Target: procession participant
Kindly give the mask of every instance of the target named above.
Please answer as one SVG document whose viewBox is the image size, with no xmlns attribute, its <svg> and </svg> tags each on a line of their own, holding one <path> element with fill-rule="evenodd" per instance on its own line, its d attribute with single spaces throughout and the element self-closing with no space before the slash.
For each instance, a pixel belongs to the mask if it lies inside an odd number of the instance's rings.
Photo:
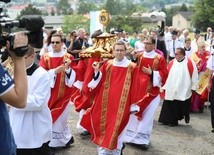
<svg viewBox="0 0 214 155">
<path fill-rule="evenodd" d="M 194 38 L 191 42 L 191 47 L 193 48 L 193 52 L 196 52 L 198 49 L 197 43 L 199 38 L 200 38 L 200 33 L 202 32 L 198 29 L 195 29 L 194 32 Z"/>
<path fill-rule="evenodd" d="M 49 100 L 48 105 L 51 111 L 53 122 L 52 131 L 53 129 L 52 135 L 52 139 L 49 144 L 50 147 L 69 147 L 71 143 L 73 143 L 74 142 L 73 137 L 69 128 L 68 124 L 68 114 L 70 98 L 72 94 L 72 86 L 75 80 L 76 74 L 74 70 L 72 69 L 75 65 L 72 60 L 73 60 L 73 56 L 67 53 L 63 50 L 62 51 L 62 47 L 64 43 L 62 37 L 58 34 L 54 34 L 51 38 L 51 43 L 53 50 L 52 52 L 45 53 L 41 58 L 40 62 L 40 66 L 47 70 L 50 76 L 51 84 L 51 95 Z"/>
<path fill-rule="evenodd" d="M 173 30 L 175 31 L 172 31 L 171 36 L 172 34 L 172 39 L 173 40 L 169 41 L 167 48 L 168 53 L 169 51 L 169 60 L 171 60 L 175 58 L 175 54 L 176 48 L 180 47 L 184 47 L 183 43 L 178 40 L 177 35 L 178 34 L 177 31 Z"/>
<path fill-rule="evenodd" d="M 127 130 L 124 141 L 131 144 L 139 147 L 147 151 L 150 140 L 150 137 L 152 132 L 153 124 L 154 114 L 160 102 L 160 98 L 159 91 L 161 86 L 164 82 L 166 78 L 167 74 L 166 62 L 163 56 L 155 52 L 155 47 L 156 43 L 154 38 L 151 35 L 144 40 L 145 51 L 137 55 L 137 61 L 138 67 L 137 72 L 134 76 L 133 83 L 134 88 L 133 92 L 136 93 L 132 96 L 133 104 L 140 108 L 135 112 L 137 113 L 130 116 L 129 122 L 127 126 Z"/>
<path fill-rule="evenodd" d="M 91 134 L 79 124 L 82 118 L 82 116 L 88 108 L 90 108 L 93 102 L 94 97 L 94 93 L 90 91 L 90 90 L 87 85 L 91 81 L 91 77 L 93 77 L 94 69 L 91 67 L 87 67 L 91 65 L 92 65 L 94 61 L 99 61 L 102 59 L 98 57 L 91 57 L 93 58 L 82 59 L 80 60 L 75 68 L 75 69 L 77 76 L 76 80 L 74 84 L 74 90 L 72 95 L 71 100 L 74 104 L 75 108 L 76 111 L 79 112 L 79 119 L 77 123 L 77 128 L 79 131 L 81 136 L 87 136 Z"/>
<path fill-rule="evenodd" d="M 91 138 L 92 142 L 98 146 L 98 155 L 121 155 L 121 152 L 123 144 L 123 134 L 125 130 L 125 126 L 127 125 L 130 113 L 131 99 L 131 90 L 134 66 L 134 64 L 125 57 L 126 51 L 126 46 L 124 42 L 117 42 L 113 47 L 113 53 L 115 57 L 113 60 L 108 60 L 105 64 L 104 63 L 99 71 L 99 63 L 94 61 L 93 66 L 95 73 L 93 80 L 87 86 L 96 92 L 94 102 L 91 108 L 89 108 L 83 116 L 81 121 L 81 125 L 91 133 Z"/>
<path fill-rule="evenodd" d="M 94 69 L 91 67 L 87 67 L 92 65 L 94 61 L 102 61 L 105 59 L 109 59 L 107 58 L 103 58 L 102 59 L 100 50 L 103 50 L 103 48 L 98 49 L 97 47 L 97 45 L 99 45 L 103 46 L 105 44 L 98 44 L 99 40 L 97 37 L 103 33 L 101 30 L 96 30 L 92 35 L 93 43 L 94 41 L 93 46 L 86 49 L 88 51 L 91 53 L 91 57 L 83 58 L 80 59 L 75 69 L 77 75 L 75 76 L 77 77 L 75 82 L 74 84 L 74 88 L 73 93 L 71 97 L 71 100 L 74 104 L 75 109 L 79 114 L 79 119 L 76 126 L 81 136 L 87 136 L 91 134 L 79 124 L 82 118 L 82 116 L 88 108 L 90 108 L 92 104 L 94 97 L 94 93 L 90 91 L 89 87 L 88 89 L 88 84 L 91 80 L 91 77 L 93 77 Z M 97 49 L 99 50 L 95 53 L 94 53 L 91 51 L 97 50 Z"/>
<path fill-rule="evenodd" d="M 197 88 L 197 83 L 198 75 L 196 66 L 194 62 L 190 59 L 185 56 L 185 50 L 182 48 L 177 48 L 175 54 L 175 59 L 171 60 L 168 65 L 169 74 L 165 84 L 162 88 L 165 92 L 165 96 L 164 100 L 158 121 L 159 122 L 163 123 L 164 125 L 177 126 L 178 124 L 178 120 L 182 120 L 185 116 L 185 123 L 189 123 L 190 119 L 189 112 L 189 107 L 191 100 L 192 91 L 195 91 Z"/>
<path fill-rule="evenodd" d="M 167 55 L 166 44 L 164 40 L 158 36 L 158 31 L 156 29 L 152 29 L 150 32 L 150 35 L 153 36 L 154 40 L 155 38 L 155 47 L 156 53 L 157 51 L 160 55 L 161 51 L 164 56 L 165 60 L 167 60 Z"/>
<path fill-rule="evenodd" d="M 206 44 L 204 38 L 202 37 L 200 37 L 197 42 L 198 50 L 197 52 L 193 53 L 193 56 L 192 54 L 191 58 L 196 64 L 196 68 L 197 66 L 199 76 L 198 77 L 198 89 L 193 93 L 191 102 L 191 106 L 190 110 L 193 112 L 203 112 L 204 106 L 204 104 L 207 99 L 208 95 L 208 91 L 207 87 L 209 82 L 209 79 L 207 78 L 209 75 L 209 71 L 206 67 L 208 58 L 209 58 L 210 54 L 205 48 L 206 48 Z"/>
<path fill-rule="evenodd" d="M 48 102 L 50 95 L 50 79 L 47 71 L 37 65 L 34 61 L 34 48 L 29 46 L 28 50 L 24 57 L 25 59 L 26 68 L 28 83 L 28 87 L 27 104 L 24 109 L 18 109 L 14 107 L 10 107 L 9 113 L 11 124 L 11 126 L 14 136 L 17 147 L 17 155 L 38 155 L 36 154 L 43 155 L 50 155 L 51 153 L 48 147 L 48 143 L 51 139 L 52 127 L 52 121 L 50 109 L 48 107 Z"/>
<path fill-rule="evenodd" d="M 186 57 L 190 58 L 192 56 L 193 52 L 193 48 L 191 48 L 191 38 L 187 37 L 185 40 L 184 47 Z"/>
</svg>

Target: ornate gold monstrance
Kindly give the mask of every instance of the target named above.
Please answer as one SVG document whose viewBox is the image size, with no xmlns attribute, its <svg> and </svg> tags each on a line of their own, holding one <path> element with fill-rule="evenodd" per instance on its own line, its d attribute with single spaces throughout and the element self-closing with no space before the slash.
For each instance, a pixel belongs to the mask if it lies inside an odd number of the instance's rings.
<svg viewBox="0 0 214 155">
<path fill-rule="evenodd" d="M 116 41 L 116 40 L 115 36 L 110 34 L 106 32 L 106 28 L 110 20 L 110 18 L 109 13 L 105 10 L 101 10 L 101 12 L 99 16 L 99 21 L 103 26 L 103 31 L 104 31 L 101 35 L 97 36 L 92 39 L 94 45 L 86 49 L 79 53 L 79 57 L 82 58 L 89 58 L 93 57 L 106 58 L 113 58 L 114 56 L 112 55 L 113 47 L 112 47 Z"/>
</svg>

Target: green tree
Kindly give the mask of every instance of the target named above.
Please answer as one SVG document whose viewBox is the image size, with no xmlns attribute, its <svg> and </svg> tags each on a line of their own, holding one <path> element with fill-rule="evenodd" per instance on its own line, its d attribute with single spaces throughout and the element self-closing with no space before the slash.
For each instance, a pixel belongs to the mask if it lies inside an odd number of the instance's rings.
<svg viewBox="0 0 214 155">
<path fill-rule="evenodd" d="M 130 16 L 113 16 L 108 26 L 107 27 L 107 28 L 108 33 L 111 28 L 119 29 L 122 29 L 127 32 L 133 32 L 134 30 L 141 31 L 142 29 L 142 19 L 140 18 L 134 18 Z"/>
<path fill-rule="evenodd" d="M 138 4 L 133 4 L 132 0 L 121 1 L 119 0 L 107 0 L 104 6 L 102 7 L 105 9 L 112 15 L 124 15 L 129 16 L 134 12 L 136 12 L 140 11 L 141 12 L 145 10 L 145 8 Z"/>
<path fill-rule="evenodd" d="M 57 14 L 60 15 L 68 15 L 73 13 L 73 11 L 70 4 L 69 4 L 68 0 L 60 0 L 57 5 L 56 10 L 57 8 Z"/>
<path fill-rule="evenodd" d="M 214 12 L 214 5 L 213 1 L 207 0 L 196 0 L 194 6 L 194 10 L 195 12 L 193 16 L 193 25 L 197 28 L 203 30 L 203 31 L 206 30 L 207 27 L 210 26 L 214 25 L 214 20 L 213 16 Z"/>
<path fill-rule="evenodd" d="M 70 31 L 79 29 L 80 28 L 84 28 L 88 33 L 89 31 L 90 23 L 90 19 L 87 17 L 85 17 L 81 15 L 66 15 L 65 17 L 64 15 L 63 30 L 66 33 Z"/>
<path fill-rule="evenodd" d="M 96 11 L 100 9 L 93 3 L 85 2 L 84 0 L 80 0 L 79 3 L 77 10 L 78 14 L 85 14 L 90 12 L 91 11 Z"/>
<path fill-rule="evenodd" d="M 119 0 L 107 0 L 104 6 L 104 10 L 105 9 L 112 15 L 118 15 L 120 11 L 121 7 L 120 2 Z"/>
<path fill-rule="evenodd" d="M 26 7 L 26 8 L 21 11 L 19 16 L 17 16 L 17 19 L 20 19 L 22 17 L 20 16 L 27 15 L 43 15 L 42 11 L 41 11 L 38 9 L 32 6 L 34 5 L 30 4 Z"/>
<path fill-rule="evenodd" d="M 188 12 L 188 9 L 186 5 L 185 4 L 184 2 L 179 10 L 180 11 L 184 12 Z"/>
</svg>

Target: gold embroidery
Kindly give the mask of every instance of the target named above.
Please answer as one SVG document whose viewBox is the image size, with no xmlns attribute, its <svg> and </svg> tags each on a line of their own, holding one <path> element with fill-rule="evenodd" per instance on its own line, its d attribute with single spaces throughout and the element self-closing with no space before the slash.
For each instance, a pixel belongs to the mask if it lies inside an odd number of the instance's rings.
<svg viewBox="0 0 214 155">
<path fill-rule="evenodd" d="M 44 60 L 48 71 L 50 68 L 50 58 L 48 54 L 49 53 L 45 53 L 44 56 Z"/>
<path fill-rule="evenodd" d="M 117 137 L 119 134 L 119 130 L 121 126 L 122 120 L 124 113 L 124 111 L 126 104 L 130 89 L 131 85 L 131 80 L 132 76 L 131 72 L 132 72 L 133 65 L 131 62 L 128 67 L 124 83 L 121 96 L 120 98 L 118 110 L 116 123 L 114 127 L 113 134 L 111 139 L 109 148 L 112 149 L 114 149 L 115 144 L 116 146 L 117 141 Z"/>
<path fill-rule="evenodd" d="M 65 89 L 65 72 L 61 72 L 60 75 L 61 73 L 59 88 L 58 96 L 57 97 L 57 101 L 61 100 L 63 98 Z M 66 53 L 63 58 L 63 62 L 70 57 L 70 54 Z"/>
<path fill-rule="evenodd" d="M 106 69 L 106 80 L 104 84 L 104 87 L 102 99 L 101 111 L 100 126 L 100 130 L 101 136 L 99 141 L 98 144 L 101 144 L 104 138 L 105 130 L 106 116 L 107 112 L 108 96 L 109 89 L 110 85 L 110 80 L 112 65 L 113 61 L 111 60 L 112 61 L 108 61 L 108 65 Z"/>
</svg>

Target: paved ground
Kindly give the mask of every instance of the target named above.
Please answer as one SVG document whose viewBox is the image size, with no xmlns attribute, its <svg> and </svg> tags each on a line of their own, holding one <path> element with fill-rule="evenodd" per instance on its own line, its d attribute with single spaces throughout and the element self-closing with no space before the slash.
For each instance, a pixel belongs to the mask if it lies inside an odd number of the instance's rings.
<svg viewBox="0 0 214 155">
<path fill-rule="evenodd" d="M 124 155 L 194 155 L 214 155 L 214 133 L 211 133 L 210 114 L 210 110 L 205 108 L 204 113 L 191 114 L 190 123 L 186 125 L 183 119 L 177 127 L 171 127 L 162 125 L 157 122 L 161 106 L 159 106 L 155 116 L 153 133 L 151 139 L 150 148 L 146 151 L 142 151 L 144 150 L 134 148 L 130 146 L 126 146 L 124 151 Z M 95 145 L 91 143 L 89 138 L 84 139 L 80 138 L 80 137 L 75 126 L 78 119 L 78 114 L 74 110 L 73 106 L 71 106 L 71 113 L 69 121 L 70 126 L 73 132 L 75 141 L 71 148 L 64 150 L 59 151 L 56 155 L 97 155 L 97 151 Z"/>
</svg>

